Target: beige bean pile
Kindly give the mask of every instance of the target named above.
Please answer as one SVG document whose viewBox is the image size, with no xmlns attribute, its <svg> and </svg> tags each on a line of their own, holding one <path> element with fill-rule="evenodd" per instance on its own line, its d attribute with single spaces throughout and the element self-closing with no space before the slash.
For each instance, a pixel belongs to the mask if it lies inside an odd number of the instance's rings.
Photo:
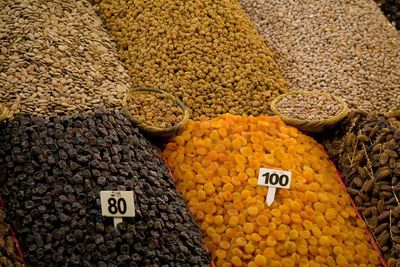
<svg viewBox="0 0 400 267">
<path fill-rule="evenodd" d="M 333 93 L 345 99 L 351 109 L 362 109 L 368 111 L 386 111 L 400 108 L 400 35 L 381 12 L 376 4 L 371 0 L 322 0 L 318 1 L 306 0 L 297 1 L 265 0 L 240 0 L 242 6 L 268 45 L 277 56 L 277 61 L 289 85 L 289 89 L 298 90 L 321 90 Z"/>
<path fill-rule="evenodd" d="M 225 113 L 254 115 L 265 114 L 269 108 L 270 100 L 286 90 L 286 85 L 283 80 L 277 65 L 269 51 L 236 0 L 196 0 L 192 1 L 174 0 L 134 1 L 111 0 L 97 0 L 99 11 L 114 38 L 125 61 L 135 87 L 157 87 L 181 98 L 185 104 L 193 111 L 192 115 L 195 119 L 201 116 L 213 117 Z"/>
<path fill-rule="evenodd" d="M 13 113 L 22 112 L 36 115 L 40 114 L 46 116 L 53 112 L 60 114 L 89 110 L 95 107 L 104 107 L 113 108 L 119 106 L 119 100 L 123 98 L 124 94 L 129 86 L 129 78 L 118 58 L 115 47 L 90 3 L 84 0 L 57 0 L 51 1 L 29 0 L 2 0 L 0 5 L 0 102 L 11 109 Z"/>
<path fill-rule="evenodd" d="M 141 93 L 135 93 L 127 99 L 127 104 L 130 114 L 137 120 L 156 127 L 165 128 L 171 127 L 179 123 L 183 118 L 183 112 L 176 102 L 169 98 L 163 95 L 154 93 L 149 94 Z"/>
<path fill-rule="evenodd" d="M 304 120 L 315 120 L 326 119 L 334 116 L 338 114 L 342 109 L 342 105 L 330 95 L 313 94 L 311 93 L 309 94 L 294 94 L 288 95 L 281 99 L 277 104 L 277 110 L 282 114 L 289 117 Z"/>
</svg>

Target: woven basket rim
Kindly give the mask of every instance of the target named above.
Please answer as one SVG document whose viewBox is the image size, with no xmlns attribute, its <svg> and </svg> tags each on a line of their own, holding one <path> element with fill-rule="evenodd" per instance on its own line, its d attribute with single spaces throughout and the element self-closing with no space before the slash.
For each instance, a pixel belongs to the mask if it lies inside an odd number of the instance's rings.
<svg viewBox="0 0 400 267">
<path fill-rule="evenodd" d="M 329 93 L 323 92 L 310 91 L 300 90 L 296 90 L 280 95 L 274 99 L 271 103 L 270 107 L 272 112 L 280 117 L 283 121 L 294 124 L 299 125 L 308 125 L 315 124 L 320 126 L 324 126 L 331 125 L 336 123 L 342 119 L 348 114 L 349 110 L 348 106 L 343 99 L 339 97 Z M 340 104 L 342 108 L 339 113 L 331 117 L 323 119 L 311 120 L 304 120 L 287 116 L 278 111 L 277 105 L 284 97 L 295 94 L 314 94 L 328 96 L 332 97 L 336 101 Z"/>
<path fill-rule="evenodd" d="M 9 113 L 9 111 L 7 107 L 1 104 L 0 105 L 0 122 L 5 120 L 7 117 Z"/>
<path fill-rule="evenodd" d="M 128 118 L 130 120 L 139 128 L 147 132 L 148 133 L 165 135 L 172 134 L 180 130 L 184 125 L 189 118 L 190 114 L 188 110 L 184 104 L 176 97 L 171 94 L 156 88 L 138 87 L 136 88 L 129 89 L 123 100 L 122 107 L 124 113 Z M 161 94 L 166 96 L 179 106 L 182 111 L 182 118 L 180 122 L 170 127 L 164 128 L 159 127 L 148 124 L 146 122 L 140 121 L 133 116 L 130 112 L 127 103 L 127 98 L 136 93 L 154 93 Z"/>
</svg>

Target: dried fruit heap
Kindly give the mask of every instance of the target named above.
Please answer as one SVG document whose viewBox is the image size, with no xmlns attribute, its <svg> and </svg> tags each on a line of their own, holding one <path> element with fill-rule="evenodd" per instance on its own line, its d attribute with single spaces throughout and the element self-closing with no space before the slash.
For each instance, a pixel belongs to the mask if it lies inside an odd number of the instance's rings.
<svg viewBox="0 0 400 267">
<path fill-rule="evenodd" d="M 369 115 L 357 113 L 353 113 L 347 120 L 342 123 L 338 131 L 334 133 L 331 139 L 325 143 L 328 152 L 335 161 L 342 174 L 349 193 L 351 194 L 375 236 L 378 244 L 390 266 L 400 266 L 400 204 L 400 163 L 399 159 L 400 151 L 400 120 L 394 117 L 390 118 L 380 115 Z"/>
<path fill-rule="evenodd" d="M 350 203 L 348 194 L 343 191 L 338 182 L 335 168 L 330 162 L 321 145 L 312 139 L 300 133 L 297 129 L 286 126 L 278 117 L 243 117 L 227 115 L 214 119 L 188 123 L 187 129 L 172 142 L 167 145 L 164 155 L 177 181 L 177 186 L 189 203 L 190 209 L 196 217 L 206 237 L 206 244 L 219 266 L 301 266 L 323 264 L 330 266 L 370 266 L 379 265 L 378 255 L 369 243 L 365 223 L 357 217 Z M 269 207 L 264 203 L 268 188 L 256 185 L 259 167 L 290 170 L 293 174 L 290 190 L 279 189 L 273 204 Z"/>
<path fill-rule="evenodd" d="M 210 117 L 225 113 L 255 115 L 267 113 L 271 99 L 286 90 L 286 86 L 271 54 L 235 0 L 197 0 L 193 1 L 173 0 L 135 1 L 97 0 L 100 13 L 116 42 L 131 76 L 133 86 L 146 87 L 157 87 L 182 98 L 183 102 L 191 109 L 194 118 L 204 115 Z"/>
<path fill-rule="evenodd" d="M 25 266 L 18 260 L 20 260 L 18 256 L 16 251 L 15 242 L 13 238 L 10 234 L 10 225 L 6 223 L 5 218 L 6 220 L 6 215 L 1 206 L 2 203 L 0 203 L 0 266 L 9 267 L 20 267 Z"/>
<path fill-rule="evenodd" d="M 181 196 L 177 191 L 157 150 L 121 115 L 100 111 L 60 117 L 52 116 L 48 121 L 38 118 L 17 117 L 0 133 L 0 182 L 5 201 L 8 221 L 14 225 L 28 266 L 164 266 L 209 266 L 210 262 L 202 242 L 201 233 Z M 103 190 L 134 190 L 136 218 L 124 218 L 124 222 L 114 228 L 112 218 L 103 217 L 101 213 L 99 192 Z"/>
</svg>

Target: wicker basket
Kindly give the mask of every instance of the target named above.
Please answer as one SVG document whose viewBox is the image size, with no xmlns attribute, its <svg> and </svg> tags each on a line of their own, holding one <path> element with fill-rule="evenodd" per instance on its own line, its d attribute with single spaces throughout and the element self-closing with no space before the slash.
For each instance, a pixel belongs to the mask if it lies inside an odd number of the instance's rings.
<svg viewBox="0 0 400 267">
<path fill-rule="evenodd" d="M 1 104 L 0 105 L 0 122 L 4 121 L 7 117 L 9 113 L 9 112 L 8 108 Z"/>
<path fill-rule="evenodd" d="M 293 91 L 281 95 L 274 99 L 271 103 L 271 108 L 272 112 L 279 116 L 286 124 L 293 126 L 303 131 L 314 133 L 318 133 L 322 132 L 326 128 L 328 128 L 333 126 L 346 117 L 349 111 L 347 104 L 340 98 L 326 93 L 317 92 L 299 91 Z M 281 101 L 280 100 L 289 95 L 298 94 L 311 94 L 309 93 L 322 95 L 326 96 L 330 96 L 338 102 L 339 102 L 343 109 L 336 115 L 332 117 L 326 119 L 314 120 L 303 120 L 289 117 L 280 113 L 277 108 L 277 104 Z"/>
<path fill-rule="evenodd" d="M 125 97 L 123 101 L 122 108 L 124 115 L 140 129 L 140 131 L 151 136 L 155 137 L 159 137 L 168 138 L 173 136 L 179 133 L 183 128 L 185 124 L 189 118 L 189 112 L 183 103 L 177 98 L 173 96 L 173 95 L 161 90 L 150 88 L 134 88 L 136 89 L 131 89 Z M 145 122 L 140 121 L 132 116 L 129 110 L 127 103 L 127 99 L 133 94 L 139 94 L 137 93 L 144 94 L 142 93 L 155 94 L 161 94 L 166 96 L 176 103 L 181 109 L 183 113 L 183 117 L 181 121 L 177 124 L 171 127 L 166 128 L 162 128 L 150 125 Z"/>
</svg>

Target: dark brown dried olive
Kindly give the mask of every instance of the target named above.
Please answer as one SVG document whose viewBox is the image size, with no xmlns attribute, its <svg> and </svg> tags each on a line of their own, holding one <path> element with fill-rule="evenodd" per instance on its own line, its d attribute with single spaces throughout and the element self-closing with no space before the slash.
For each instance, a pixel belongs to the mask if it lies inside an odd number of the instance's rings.
<svg viewBox="0 0 400 267">
<path fill-rule="evenodd" d="M 378 220 L 380 222 L 381 222 L 388 219 L 389 217 L 389 211 L 386 211 L 382 212 L 380 215 L 379 213 Z"/>
<path fill-rule="evenodd" d="M 388 167 L 382 167 L 378 169 L 375 174 L 375 180 L 378 181 L 383 179 L 389 176 L 390 174 L 390 168 Z"/>
<path fill-rule="evenodd" d="M 384 231 L 377 237 L 377 241 L 380 246 L 381 247 L 385 246 L 390 240 L 390 233 L 386 230 Z"/>
<path fill-rule="evenodd" d="M 379 164 L 382 166 L 384 166 L 388 163 L 389 159 L 389 155 L 384 152 L 385 153 L 382 153 L 379 159 Z"/>
<path fill-rule="evenodd" d="M 384 210 L 384 200 L 382 199 L 381 198 L 378 202 L 377 207 L 378 213 L 382 213 Z"/>
<path fill-rule="evenodd" d="M 375 185 L 375 181 L 374 180 L 370 180 L 366 182 L 363 186 L 361 190 L 365 192 L 371 192 Z"/>
<path fill-rule="evenodd" d="M 355 177 L 353 180 L 353 183 L 358 187 L 362 187 L 363 183 L 364 183 L 359 177 Z"/>
<path fill-rule="evenodd" d="M 349 187 L 348 186 L 347 191 L 350 195 L 358 195 L 359 193 L 359 191 L 355 189 Z"/>
<path fill-rule="evenodd" d="M 367 220 L 368 225 L 373 229 L 375 229 L 378 225 L 378 220 L 376 216 L 374 216 L 368 219 Z"/>
<path fill-rule="evenodd" d="M 376 227 L 375 226 L 374 232 L 373 230 L 375 236 L 377 236 L 381 233 L 386 229 L 388 229 L 389 223 L 383 223 L 381 224 Z"/>
<path fill-rule="evenodd" d="M 365 143 L 370 141 L 370 138 L 368 136 L 361 134 L 360 133 L 357 137 L 358 141 Z"/>
</svg>

